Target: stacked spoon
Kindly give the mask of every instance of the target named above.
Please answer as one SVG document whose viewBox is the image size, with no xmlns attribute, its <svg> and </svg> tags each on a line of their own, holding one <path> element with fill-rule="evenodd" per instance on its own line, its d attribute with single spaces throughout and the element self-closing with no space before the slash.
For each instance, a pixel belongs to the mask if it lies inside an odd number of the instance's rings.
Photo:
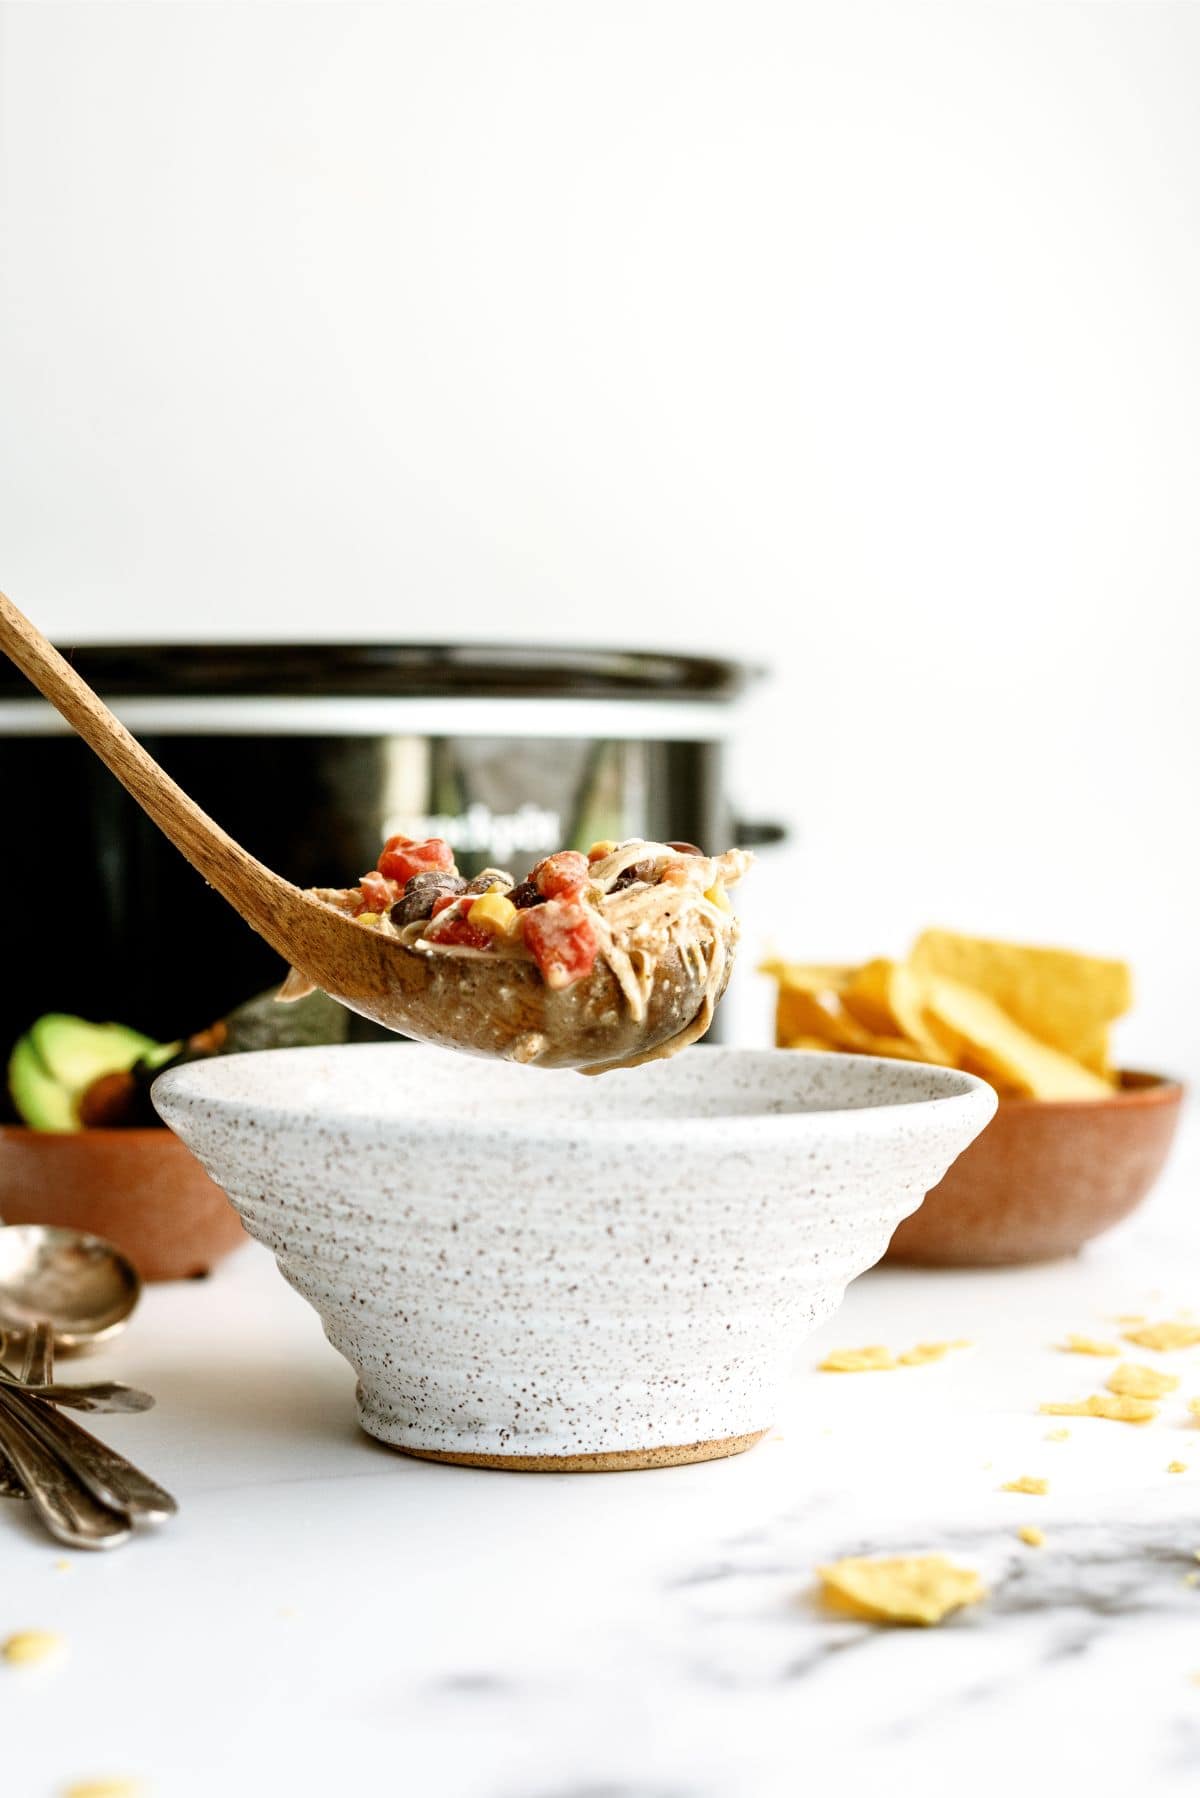
<svg viewBox="0 0 1200 1798">
<path fill-rule="evenodd" d="M 162 1522 L 177 1510 L 175 1499 L 134 1465 L 62 1413 L 65 1408 L 86 1412 L 135 1412 L 147 1409 L 155 1402 L 149 1394 L 119 1382 L 61 1383 L 54 1381 L 54 1347 L 79 1347 L 110 1337 L 124 1327 L 139 1297 L 140 1283 L 133 1267 L 112 1245 L 85 1233 L 36 1225 L 0 1227 L 0 1493 L 26 1496 L 49 1534 L 72 1548 L 109 1548 L 129 1540 L 136 1525 Z M 24 1344 L 20 1378 L 5 1367 L 2 1354 L 16 1341 Z"/>
</svg>

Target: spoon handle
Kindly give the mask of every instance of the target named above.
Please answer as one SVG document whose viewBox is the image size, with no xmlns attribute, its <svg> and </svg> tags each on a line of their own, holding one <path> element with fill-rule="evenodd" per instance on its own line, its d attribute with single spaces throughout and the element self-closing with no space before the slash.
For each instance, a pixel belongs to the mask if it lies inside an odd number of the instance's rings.
<svg viewBox="0 0 1200 1798">
<path fill-rule="evenodd" d="M 52 1381 L 55 1344 L 52 1326 L 46 1319 L 40 1319 L 26 1337 L 20 1381 L 24 1385 L 44 1385 Z"/>
<path fill-rule="evenodd" d="M 11 1498 L 24 1500 L 28 1496 L 25 1487 L 7 1454 L 0 1447 L 0 1498 Z"/>
<path fill-rule="evenodd" d="M 14 1414 L 45 1449 L 58 1458 L 101 1504 L 147 1522 L 161 1521 L 174 1514 L 178 1507 L 173 1497 L 129 1461 L 44 1401 L 0 1384 L 0 1410 L 11 1418 Z"/>
<path fill-rule="evenodd" d="M 99 1502 L 26 1425 L 19 1411 L 13 1417 L 0 1401 L 0 1446 L 16 1471 L 39 1518 L 52 1536 L 62 1543 L 75 1548 L 98 1549 L 116 1546 L 128 1539 L 132 1528 L 128 1517 Z"/>
<path fill-rule="evenodd" d="M 287 929 L 279 929 L 280 898 L 297 899 L 297 890 L 261 864 L 229 836 L 167 774 L 25 615 L 0 591 L 0 647 L 80 735 L 181 853 L 270 945 L 289 959 Z"/>
<path fill-rule="evenodd" d="M 146 1391 L 115 1381 L 100 1381 L 74 1384 L 57 1382 L 35 1383 L 17 1380 L 0 1366 L 0 1385 L 81 1412 L 126 1414 L 143 1412 L 155 1406 L 154 1397 Z"/>
</svg>

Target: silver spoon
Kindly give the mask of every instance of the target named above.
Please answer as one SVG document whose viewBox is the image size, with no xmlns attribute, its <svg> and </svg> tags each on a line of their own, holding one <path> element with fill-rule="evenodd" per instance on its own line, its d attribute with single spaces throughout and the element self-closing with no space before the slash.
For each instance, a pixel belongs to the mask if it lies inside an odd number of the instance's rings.
<svg viewBox="0 0 1200 1798">
<path fill-rule="evenodd" d="M 119 1414 L 139 1413 L 152 1408 L 155 1402 L 153 1395 L 141 1389 L 116 1381 L 65 1383 L 29 1379 L 24 1372 L 19 1380 L 0 1363 L 0 1384 L 64 1407 L 83 1412 Z"/>
<path fill-rule="evenodd" d="M 20 1394 L 20 1388 L 0 1387 L 0 1413 L 10 1420 L 16 1418 L 47 1452 L 54 1456 L 100 1505 L 123 1515 L 125 1521 L 160 1522 L 175 1514 L 178 1508 L 175 1499 L 143 1471 L 47 1403 Z"/>
<path fill-rule="evenodd" d="M 102 1549 L 116 1546 L 128 1540 L 133 1530 L 129 1516 L 102 1503 L 42 1441 L 26 1419 L 20 1400 L 9 1401 L 7 1394 L 0 1394 L 0 1445 L 44 1526 L 55 1539 L 72 1548 Z"/>
<path fill-rule="evenodd" d="M 102 1238 L 51 1226 L 27 1225 L 0 1228 L 0 1325 L 30 1332 L 24 1367 L 35 1376 L 51 1373 L 55 1341 L 74 1347 L 109 1338 L 123 1328 L 140 1295 L 140 1280 L 128 1260 Z M 176 1511 L 175 1499 L 136 1467 L 41 1400 L 41 1395 L 13 1379 L 0 1380 L 0 1421 L 17 1426 L 63 1464 L 102 1506 L 148 1520 L 161 1520 Z M 6 1438 L 4 1444 L 22 1479 L 26 1475 Z M 39 1383 L 45 1392 L 52 1384 L 44 1377 Z"/>
<path fill-rule="evenodd" d="M 46 1225 L 25 1224 L 0 1227 L 0 1328 L 26 1335 L 45 1325 L 34 1351 L 44 1362 L 53 1345 L 73 1349 L 108 1339 L 124 1328 L 140 1297 L 141 1283 L 134 1267 L 112 1244 L 87 1233 Z"/>
<path fill-rule="evenodd" d="M 24 1335 L 24 1359 L 19 1383 L 0 1362 L 0 1381 L 18 1385 L 37 1396 L 82 1411 L 139 1412 L 153 1407 L 152 1395 L 115 1381 L 53 1383 L 55 1340 L 66 1348 L 107 1338 L 123 1328 L 140 1294 L 140 1280 L 131 1263 L 112 1245 L 99 1238 L 47 1226 L 27 1225 L 0 1229 L 0 1337 L 8 1329 Z"/>
<path fill-rule="evenodd" d="M 55 1332 L 66 1347 L 111 1336 L 124 1326 L 137 1301 L 141 1285 L 133 1266 L 111 1245 L 83 1233 L 37 1225 L 11 1225 L 0 1228 L 0 1329 L 27 1336 L 26 1366 L 36 1373 L 40 1354 L 43 1377 L 51 1368 Z M 145 1409 L 144 1395 L 135 1395 L 133 1404 L 119 1402 L 122 1396 L 117 1382 L 75 1388 L 68 1401 L 43 1378 L 37 1396 L 95 1409 L 107 1408 L 115 1397 L 121 1409 Z M 0 1464 L 0 1493 L 6 1496 L 23 1496 L 25 1481 L 11 1453 L 6 1454 L 11 1468 Z M 20 1385 L 0 1364 L 0 1385 Z"/>
</svg>

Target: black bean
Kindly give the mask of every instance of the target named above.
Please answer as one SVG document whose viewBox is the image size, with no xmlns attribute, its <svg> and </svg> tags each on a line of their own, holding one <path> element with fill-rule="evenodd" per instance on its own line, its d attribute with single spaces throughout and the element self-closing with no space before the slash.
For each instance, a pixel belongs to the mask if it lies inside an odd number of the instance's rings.
<svg viewBox="0 0 1200 1798">
<path fill-rule="evenodd" d="M 526 909 L 546 902 L 545 896 L 540 893 L 534 881 L 527 879 L 513 888 L 508 895 L 510 902 L 518 909 Z"/>
<path fill-rule="evenodd" d="M 694 844 L 680 841 L 668 841 L 666 846 L 679 854 L 694 855 L 702 855 L 704 852 Z"/>
<path fill-rule="evenodd" d="M 437 870 L 418 872 L 406 882 L 403 896 L 392 908 L 390 914 L 391 922 L 400 929 L 410 923 L 430 918 L 435 901 L 444 894 L 456 896 L 466 890 L 467 884 L 462 878 Z"/>
<path fill-rule="evenodd" d="M 505 871 L 492 868 L 487 868 L 469 882 L 465 889 L 468 894 L 478 895 L 486 892 L 491 885 L 499 883 L 511 889 L 514 884 L 512 875 Z"/>
<path fill-rule="evenodd" d="M 638 882 L 649 882 L 653 877 L 655 864 L 648 862 L 639 862 L 626 867 L 616 878 L 609 889 L 610 894 L 619 892 Z"/>
</svg>

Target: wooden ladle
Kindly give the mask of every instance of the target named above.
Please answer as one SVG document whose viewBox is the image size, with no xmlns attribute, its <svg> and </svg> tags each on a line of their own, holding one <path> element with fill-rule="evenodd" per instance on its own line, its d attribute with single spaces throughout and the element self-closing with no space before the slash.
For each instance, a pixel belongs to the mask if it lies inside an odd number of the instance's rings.
<svg viewBox="0 0 1200 1798">
<path fill-rule="evenodd" d="M 352 1010 L 395 1031 L 438 1045 L 474 1053 L 596 1072 L 673 1052 L 704 1032 L 720 992 L 711 992 L 698 956 L 685 959 L 673 948 L 661 957 L 643 1017 L 635 1020 L 609 967 L 599 959 L 591 975 L 558 992 L 545 986 L 534 964 L 505 958 L 430 956 L 407 948 L 395 938 L 365 928 L 264 866 L 224 831 L 172 780 L 20 610 L 0 592 L 0 647 L 86 742 L 181 853 L 267 943 L 314 984 Z"/>
</svg>

